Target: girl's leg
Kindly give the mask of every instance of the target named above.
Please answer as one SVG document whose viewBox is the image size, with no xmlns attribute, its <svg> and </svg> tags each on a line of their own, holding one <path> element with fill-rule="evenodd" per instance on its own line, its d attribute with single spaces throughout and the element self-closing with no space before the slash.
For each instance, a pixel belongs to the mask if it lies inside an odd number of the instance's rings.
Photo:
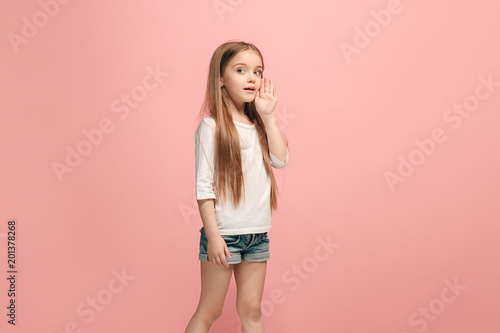
<svg viewBox="0 0 500 333">
<path fill-rule="evenodd" d="M 224 302 L 233 271 L 234 264 L 230 264 L 229 268 L 219 267 L 216 266 L 212 263 L 206 261 L 200 260 L 201 266 L 201 292 L 198 306 L 187 327 L 184 333 L 208 333 L 211 326 L 216 319 L 221 315 Z"/>
<path fill-rule="evenodd" d="M 242 260 L 240 263 L 234 266 L 234 273 L 237 286 L 237 296 L 236 303 L 237 311 L 241 321 L 242 327 L 242 333 L 261 333 L 265 332 L 262 320 L 261 307 L 261 301 L 263 292 L 267 265 L 267 261 L 261 262 L 250 262 Z"/>
</svg>

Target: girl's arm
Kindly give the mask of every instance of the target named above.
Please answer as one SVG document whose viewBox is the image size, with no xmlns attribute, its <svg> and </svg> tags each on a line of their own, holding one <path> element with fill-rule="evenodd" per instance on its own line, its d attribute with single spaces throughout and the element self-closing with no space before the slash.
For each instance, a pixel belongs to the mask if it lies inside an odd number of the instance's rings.
<svg viewBox="0 0 500 333">
<path fill-rule="evenodd" d="M 286 163 L 286 158 L 288 154 L 288 149 L 279 127 L 277 123 L 277 120 L 273 112 L 273 114 L 266 116 L 261 116 L 266 129 L 266 133 L 268 138 L 269 149 L 271 153 L 279 159 L 282 163 Z"/>
<path fill-rule="evenodd" d="M 281 134 L 274 111 L 277 103 L 278 94 L 278 90 L 277 86 L 275 87 L 272 80 L 267 78 L 262 78 L 260 88 L 255 98 L 255 106 L 257 111 L 260 115 L 265 126 L 268 139 L 269 150 L 283 165 L 287 164 L 288 150 L 284 139 Z"/>
<path fill-rule="evenodd" d="M 216 195 L 213 188 L 214 176 L 214 166 L 215 124 L 213 121 L 207 120 L 206 122 L 202 121 L 197 131 L 195 138 L 195 161 L 196 183 L 196 197 L 198 204 L 200 213 L 208 242 L 207 247 L 207 254 L 210 262 L 219 267 L 229 267 L 226 257 L 231 258 L 231 255 L 225 241 L 220 234 L 215 216 L 215 201 Z"/>
<path fill-rule="evenodd" d="M 209 125 L 210 120 L 206 120 L 201 122 L 195 134 L 195 161 L 196 185 L 195 192 L 200 212 L 207 236 L 215 234 L 215 230 L 219 234 L 216 224 L 215 213 L 215 201 L 216 195 L 214 192 L 213 184 L 215 176 L 214 171 L 215 132 L 215 127 Z"/>
</svg>

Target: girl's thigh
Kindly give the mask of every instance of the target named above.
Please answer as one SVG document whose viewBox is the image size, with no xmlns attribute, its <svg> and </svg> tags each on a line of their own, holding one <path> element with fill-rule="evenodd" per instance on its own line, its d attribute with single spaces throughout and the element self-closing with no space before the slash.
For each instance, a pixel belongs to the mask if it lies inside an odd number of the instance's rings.
<svg viewBox="0 0 500 333">
<path fill-rule="evenodd" d="M 242 260 L 240 264 L 235 265 L 234 270 L 234 274 L 237 287 L 237 305 L 242 303 L 253 304 L 260 304 L 262 297 L 264 288 L 267 265 L 267 261 L 259 262 L 251 262 Z"/>
<path fill-rule="evenodd" d="M 234 265 L 230 264 L 228 268 L 220 267 L 215 266 L 213 263 L 206 261 L 200 260 L 201 266 L 201 294 L 198 309 L 220 312 L 222 309 L 232 275 Z"/>
</svg>

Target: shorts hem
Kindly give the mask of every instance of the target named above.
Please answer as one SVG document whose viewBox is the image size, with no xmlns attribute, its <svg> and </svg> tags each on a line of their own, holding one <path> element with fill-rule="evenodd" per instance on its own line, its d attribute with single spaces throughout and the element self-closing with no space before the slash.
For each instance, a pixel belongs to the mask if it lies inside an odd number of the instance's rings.
<svg viewBox="0 0 500 333">
<path fill-rule="evenodd" d="M 270 252 L 268 251 L 266 252 L 256 253 L 246 254 L 242 255 L 242 260 L 248 261 L 251 262 L 259 262 L 266 261 L 270 259 Z"/>
<path fill-rule="evenodd" d="M 229 264 L 238 264 L 240 263 L 242 259 L 241 256 L 231 253 L 232 258 L 230 259 L 229 260 L 226 256 L 226 262 Z M 201 260 L 209 262 L 207 254 L 199 254 L 199 260 Z"/>
</svg>

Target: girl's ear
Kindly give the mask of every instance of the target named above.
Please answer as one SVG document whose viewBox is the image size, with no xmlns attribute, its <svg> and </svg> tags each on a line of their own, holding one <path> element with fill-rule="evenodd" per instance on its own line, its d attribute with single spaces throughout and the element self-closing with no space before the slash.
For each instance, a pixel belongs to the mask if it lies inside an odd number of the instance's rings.
<svg viewBox="0 0 500 333">
<path fill-rule="evenodd" d="M 220 87 L 223 87 L 224 85 L 223 80 L 224 79 L 220 78 Z"/>
</svg>

